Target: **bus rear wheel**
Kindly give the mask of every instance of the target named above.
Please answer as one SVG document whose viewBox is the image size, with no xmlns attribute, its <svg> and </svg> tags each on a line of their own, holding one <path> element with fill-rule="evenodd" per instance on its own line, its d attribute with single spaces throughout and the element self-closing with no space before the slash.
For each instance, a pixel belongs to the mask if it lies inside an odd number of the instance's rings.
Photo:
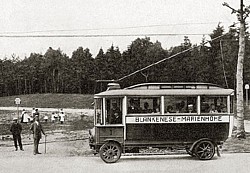
<svg viewBox="0 0 250 173">
<path fill-rule="evenodd" d="M 203 140 L 205 141 L 201 141 L 195 146 L 195 150 L 194 151 L 196 156 L 201 160 L 208 160 L 212 159 L 213 155 L 214 157 L 215 151 L 215 146 L 212 142 L 208 140 Z"/>
<path fill-rule="evenodd" d="M 121 155 L 121 148 L 118 143 L 114 142 L 108 142 L 104 144 L 103 144 L 100 149 L 99 154 L 100 152 L 100 156 L 103 161 L 107 163 L 114 163 L 118 161 L 120 159 Z"/>
</svg>

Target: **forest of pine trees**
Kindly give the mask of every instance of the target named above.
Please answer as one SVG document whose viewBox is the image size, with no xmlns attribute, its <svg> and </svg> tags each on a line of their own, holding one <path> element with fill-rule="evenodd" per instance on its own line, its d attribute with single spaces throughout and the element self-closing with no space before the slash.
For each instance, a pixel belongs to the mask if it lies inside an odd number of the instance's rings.
<svg viewBox="0 0 250 173">
<path fill-rule="evenodd" d="M 155 43 L 151 42 L 149 38 L 138 38 L 132 42 L 125 51 L 121 52 L 118 47 L 111 46 L 106 52 L 101 48 L 96 57 L 93 57 L 89 49 L 80 47 L 72 53 L 71 57 L 63 53 L 60 49 L 55 50 L 49 47 L 45 54 L 31 53 L 30 56 L 22 60 L 14 56 L 10 59 L 6 58 L 0 61 L 0 96 L 41 93 L 68 93 L 91 94 L 95 92 L 96 84 L 96 80 L 116 80 L 133 72 L 153 63 L 182 51 L 193 47 L 193 49 L 127 78 L 119 82 L 122 87 L 124 87 L 139 83 L 148 82 L 207 82 L 217 84 L 226 87 L 225 77 L 226 77 L 229 88 L 235 89 L 235 78 L 238 47 L 238 29 L 230 29 L 226 35 L 208 44 L 197 46 L 192 44 L 188 37 L 184 37 L 184 41 L 177 46 L 169 48 L 168 50 L 163 49 L 160 42 L 156 41 Z M 244 69 L 244 81 L 250 81 L 250 41 L 247 35 L 246 42 L 246 53 Z M 222 26 L 218 26 L 210 35 L 211 39 L 215 38 L 221 35 L 225 34 Z M 205 37 L 201 42 L 205 43 Z"/>
</svg>

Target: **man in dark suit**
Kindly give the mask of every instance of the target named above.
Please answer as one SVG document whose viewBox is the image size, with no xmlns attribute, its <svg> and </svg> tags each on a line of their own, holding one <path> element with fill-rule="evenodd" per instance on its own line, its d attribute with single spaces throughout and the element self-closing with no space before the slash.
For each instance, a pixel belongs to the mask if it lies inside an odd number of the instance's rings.
<svg viewBox="0 0 250 173">
<path fill-rule="evenodd" d="M 38 148 L 39 142 L 42 136 L 41 133 L 43 133 L 45 135 L 44 131 L 41 124 L 39 120 L 39 115 L 36 115 L 35 118 L 34 122 L 31 125 L 30 129 L 33 134 L 34 142 L 34 155 L 38 154 L 42 154 L 38 151 Z"/>
<path fill-rule="evenodd" d="M 118 106 L 117 107 L 117 103 L 112 103 L 112 109 L 110 111 L 110 116 L 109 123 L 112 124 L 122 124 L 122 114 Z"/>
<path fill-rule="evenodd" d="M 18 149 L 17 144 L 17 140 L 20 148 L 20 150 L 24 151 L 23 150 L 21 139 L 21 135 L 22 127 L 20 123 L 18 123 L 18 119 L 17 118 L 13 118 L 13 124 L 11 126 L 10 131 L 12 132 L 14 143 L 16 150 L 17 151 Z"/>
</svg>

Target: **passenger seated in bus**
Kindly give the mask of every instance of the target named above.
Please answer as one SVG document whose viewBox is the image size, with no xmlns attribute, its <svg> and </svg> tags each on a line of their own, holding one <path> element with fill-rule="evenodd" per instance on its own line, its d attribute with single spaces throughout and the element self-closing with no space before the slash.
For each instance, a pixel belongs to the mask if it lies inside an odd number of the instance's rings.
<svg viewBox="0 0 250 173">
<path fill-rule="evenodd" d="M 168 107 L 167 105 L 167 113 L 175 113 L 173 110 L 173 108 L 170 104 Z"/>
<path fill-rule="evenodd" d="M 227 110 L 226 106 L 222 103 L 221 102 L 219 108 L 218 106 L 218 111 L 219 113 L 223 113 L 227 112 Z"/>
<path fill-rule="evenodd" d="M 141 111 L 144 113 L 152 113 L 153 112 L 150 108 L 149 110 L 149 106 L 148 102 L 145 102 L 144 105 L 144 109 Z"/>
<path fill-rule="evenodd" d="M 151 113 L 160 113 L 160 106 L 159 105 L 155 105 L 153 109 L 153 112 Z"/>
<path fill-rule="evenodd" d="M 201 113 L 208 113 L 210 111 L 210 107 L 208 103 L 202 103 L 201 106 Z"/>
<path fill-rule="evenodd" d="M 121 124 L 122 122 L 122 115 L 120 110 L 117 105 L 117 103 L 112 103 L 112 109 L 110 111 L 110 119 L 109 123 L 112 124 Z"/>
<path fill-rule="evenodd" d="M 188 107 L 188 113 L 194 113 L 194 109 L 193 104 L 189 104 Z"/>
<path fill-rule="evenodd" d="M 128 108 L 128 114 L 139 113 L 139 109 L 137 105 L 136 105 L 134 100 L 132 97 L 129 102 L 130 104 Z"/>
<path fill-rule="evenodd" d="M 183 100 L 181 103 L 177 103 L 176 106 L 178 114 L 179 113 L 185 113 L 186 112 L 185 107 L 185 103 Z"/>
<path fill-rule="evenodd" d="M 218 113 L 218 111 L 217 111 L 214 103 L 213 102 L 210 106 L 209 114 L 210 113 Z"/>
</svg>

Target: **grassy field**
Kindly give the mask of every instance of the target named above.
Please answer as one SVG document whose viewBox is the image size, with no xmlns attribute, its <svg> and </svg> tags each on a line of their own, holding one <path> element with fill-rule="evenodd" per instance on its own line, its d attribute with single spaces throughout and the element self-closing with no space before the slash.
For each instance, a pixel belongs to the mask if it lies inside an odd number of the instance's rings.
<svg viewBox="0 0 250 173">
<path fill-rule="evenodd" d="M 3 107 L 7 107 L 16 106 L 14 101 L 16 97 L 21 99 L 21 105 L 19 106 L 26 107 L 31 107 L 52 108 L 63 108 L 84 109 L 89 109 L 93 108 L 93 95 L 73 94 L 33 94 L 29 95 L 24 95 L 14 96 L 4 97 L 0 97 L 0 106 Z"/>
<path fill-rule="evenodd" d="M 75 109 L 93 109 L 93 95 L 71 94 L 34 94 L 30 95 L 24 95 L 4 97 L 0 97 L 0 107 L 14 107 L 16 106 L 14 102 L 15 98 L 20 98 L 21 102 L 20 106 L 23 107 L 51 108 L 55 108 L 56 111 L 59 108 L 64 108 L 64 109 L 68 108 Z M 86 120 L 86 117 L 83 121 L 78 113 L 72 113 L 66 112 L 67 120 L 64 125 L 65 129 L 63 130 L 76 130 L 74 129 L 81 130 L 91 128 L 93 125 L 93 117 L 91 117 Z M 16 111 L 0 110 L 0 131 L 1 129 L 0 135 L 4 135 L 9 134 L 9 127 L 11 123 L 13 116 L 16 116 Z M 43 110 L 40 110 L 40 117 L 42 122 L 44 115 L 48 115 L 50 119 L 51 112 L 47 112 Z M 50 129 L 50 124 L 49 122 L 47 129 Z M 28 110 L 29 115 L 31 110 Z"/>
</svg>

